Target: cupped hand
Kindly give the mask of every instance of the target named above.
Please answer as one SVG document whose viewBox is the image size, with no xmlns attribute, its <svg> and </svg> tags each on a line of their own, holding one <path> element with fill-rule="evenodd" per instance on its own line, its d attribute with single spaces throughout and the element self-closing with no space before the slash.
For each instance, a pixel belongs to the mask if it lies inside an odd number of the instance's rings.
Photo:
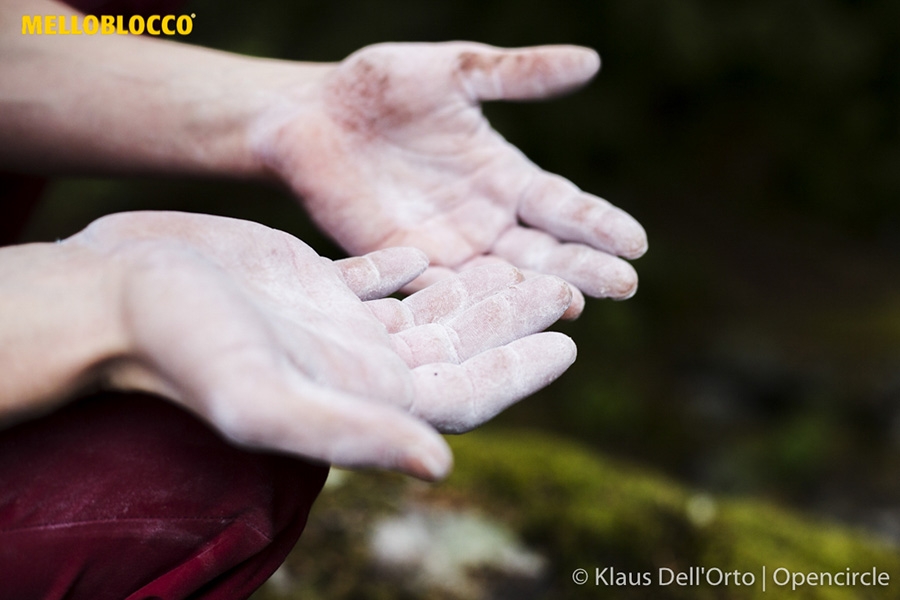
<svg viewBox="0 0 900 600">
<path fill-rule="evenodd" d="M 524 279 L 520 271 L 504 265 L 488 265 L 442 281 L 402 300 L 385 297 L 419 275 L 428 265 L 421 250 L 395 247 L 332 263 L 290 235 L 252 223 L 219 217 L 174 213 L 125 213 L 105 217 L 61 244 L 85 247 L 117 265 L 121 278 L 114 318 L 121 319 L 122 349 L 102 367 L 106 383 L 113 388 L 153 391 L 184 405 L 240 444 L 289 452 L 343 466 L 393 469 L 431 480 L 444 476 L 452 465 L 450 451 L 436 431 L 461 432 L 473 428 L 560 375 L 574 361 L 575 347 L 569 338 L 556 332 L 538 333 L 562 315 L 572 299 L 565 282 L 548 276 Z"/>
<path fill-rule="evenodd" d="M 492 129 L 479 108 L 482 101 L 536 99 L 561 94 L 588 81 L 599 68 L 599 57 L 591 50 L 567 45 L 508 50 L 472 43 L 454 42 L 437 44 L 383 44 L 363 48 L 326 73 L 312 104 L 282 104 L 259 122 L 255 144 L 262 159 L 301 196 L 312 217 L 349 252 L 357 254 L 392 246 L 411 246 L 424 250 L 433 265 L 411 287 L 415 289 L 473 265 L 501 259 L 528 271 L 558 275 L 577 288 L 568 317 L 576 317 L 584 302 L 578 290 L 595 297 L 627 298 L 635 292 L 638 279 L 631 265 L 618 257 L 637 258 L 648 248 L 644 230 L 632 217 L 604 200 L 584 192 L 564 178 L 543 171 Z"/>
</svg>

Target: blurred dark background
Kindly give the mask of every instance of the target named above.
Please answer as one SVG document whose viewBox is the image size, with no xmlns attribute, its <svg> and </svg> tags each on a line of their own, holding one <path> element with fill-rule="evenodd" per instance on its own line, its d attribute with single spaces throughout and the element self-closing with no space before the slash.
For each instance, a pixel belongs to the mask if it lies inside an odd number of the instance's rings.
<svg viewBox="0 0 900 600">
<path fill-rule="evenodd" d="M 540 165 L 623 207 L 646 226 L 651 250 L 635 264 L 642 280 L 637 296 L 626 302 L 590 301 L 581 320 L 559 326 L 579 344 L 579 361 L 559 382 L 498 418 L 490 427 L 539 426 L 582 440 L 606 453 L 665 472 L 700 490 L 765 498 L 813 514 L 837 518 L 900 540 L 900 83 L 900 2 L 889 0 L 774 0 L 448 1 L 193 1 L 185 11 L 197 13 L 190 42 L 254 55 L 331 62 L 373 42 L 466 39 L 504 46 L 573 42 L 598 49 L 604 61 L 599 77 L 579 93 L 547 103 L 492 104 L 484 108 L 496 128 Z M 102 213 L 135 208 L 173 208 L 239 216 L 291 231 L 328 256 L 341 253 L 312 229 L 292 199 L 276 189 L 228 182 L 69 180 L 55 185 L 26 233 L 28 239 L 51 239 L 72 233 Z"/>
</svg>

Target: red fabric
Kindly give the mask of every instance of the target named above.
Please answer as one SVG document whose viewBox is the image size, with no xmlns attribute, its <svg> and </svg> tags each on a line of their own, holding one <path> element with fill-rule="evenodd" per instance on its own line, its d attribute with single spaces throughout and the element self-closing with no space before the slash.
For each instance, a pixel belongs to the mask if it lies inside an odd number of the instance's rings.
<svg viewBox="0 0 900 600">
<path fill-rule="evenodd" d="M 285 456 L 244 451 L 224 442 L 198 419 L 163 400 L 139 394 L 106 394 L 72 404 L 50 415 L 9 428 L 0 437 L 0 597 L 14 599 L 118 600 L 195 598 L 209 599 L 246 598 L 280 565 L 302 531 L 311 505 L 323 485 L 328 468 Z"/>
<path fill-rule="evenodd" d="M 103 394 L 71 404 L 52 414 L 0 431 L 0 599 L 121 600 L 190 598 L 220 600 L 247 597 L 275 571 L 302 533 L 309 511 L 324 482 L 328 468 L 285 456 L 245 451 L 228 444 L 195 417 L 165 401 L 140 394 Z M 0 246 L 16 242 L 45 184 L 39 177 L 0 174 Z M 171 14 L 181 1 L 103 0 L 75 0 L 69 4 L 92 14 Z"/>
<path fill-rule="evenodd" d="M 46 181 L 41 177 L 9 174 L 0 172 L 0 246 L 12 244 L 17 241 L 37 203 L 38 198 L 46 185 Z"/>
</svg>

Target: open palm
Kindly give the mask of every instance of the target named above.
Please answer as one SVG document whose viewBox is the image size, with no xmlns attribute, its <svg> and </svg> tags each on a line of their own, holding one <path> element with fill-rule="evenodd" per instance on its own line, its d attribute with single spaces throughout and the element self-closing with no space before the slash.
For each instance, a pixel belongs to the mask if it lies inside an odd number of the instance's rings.
<svg viewBox="0 0 900 600">
<path fill-rule="evenodd" d="M 480 101 L 542 98 L 567 91 L 591 79 L 600 64 L 595 52 L 567 45 L 505 50 L 472 43 L 456 42 L 439 44 L 384 44 L 367 47 L 352 55 L 324 74 L 314 107 L 294 111 L 281 107 L 261 138 L 260 151 L 265 160 L 302 197 L 312 217 L 348 251 L 355 254 L 398 245 L 418 247 L 428 255 L 433 266 L 415 283 L 415 288 L 484 261 L 504 260 L 528 271 L 556 274 L 590 296 L 624 298 L 634 294 L 638 278 L 629 264 L 617 257 L 636 258 L 647 249 L 645 232 L 633 218 L 607 202 L 584 192 L 563 178 L 543 171 L 492 129 L 480 110 Z"/>
<path fill-rule="evenodd" d="M 121 266 L 122 283 L 113 296 L 120 302 L 112 314 L 122 316 L 121 348 L 105 366 L 105 378 L 114 388 L 139 389 L 161 394 L 199 414 L 232 439 L 251 446 L 287 451 L 345 466 L 378 466 L 432 479 L 444 475 L 450 467 L 450 452 L 436 431 L 459 432 L 470 430 L 559 376 L 575 359 L 574 343 L 564 335 L 555 332 L 537 333 L 559 318 L 572 299 L 565 283 L 549 275 L 526 280 L 512 267 L 491 264 L 442 281 L 401 301 L 385 297 L 426 269 L 427 259 L 413 248 L 392 248 L 334 263 L 290 235 L 252 223 L 218 217 L 172 213 L 124 213 L 103 218 L 63 243 L 83 245 Z"/>
</svg>

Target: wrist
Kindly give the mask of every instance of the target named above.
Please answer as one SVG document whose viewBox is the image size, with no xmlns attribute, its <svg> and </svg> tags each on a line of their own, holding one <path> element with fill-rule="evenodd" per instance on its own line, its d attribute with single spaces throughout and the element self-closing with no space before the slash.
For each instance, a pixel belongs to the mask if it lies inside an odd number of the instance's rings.
<svg viewBox="0 0 900 600">
<path fill-rule="evenodd" d="M 251 108 L 243 129 L 243 155 L 247 158 L 252 176 L 271 180 L 294 187 L 292 179 L 297 174 L 291 171 L 293 149 L 310 141 L 302 138 L 305 133 L 289 126 L 306 117 L 316 120 L 322 119 L 322 88 L 327 75 L 335 68 L 332 63 L 304 63 L 264 59 L 246 59 L 251 62 L 245 78 L 244 105 Z"/>
<path fill-rule="evenodd" d="M 0 248 L 0 341 L 0 424 L 52 409 L 79 391 L 95 383 L 101 366 L 124 351 L 124 337 L 118 316 L 118 271 L 99 255 L 86 248 L 65 242 L 54 244 L 41 243 Z"/>
</svg>

